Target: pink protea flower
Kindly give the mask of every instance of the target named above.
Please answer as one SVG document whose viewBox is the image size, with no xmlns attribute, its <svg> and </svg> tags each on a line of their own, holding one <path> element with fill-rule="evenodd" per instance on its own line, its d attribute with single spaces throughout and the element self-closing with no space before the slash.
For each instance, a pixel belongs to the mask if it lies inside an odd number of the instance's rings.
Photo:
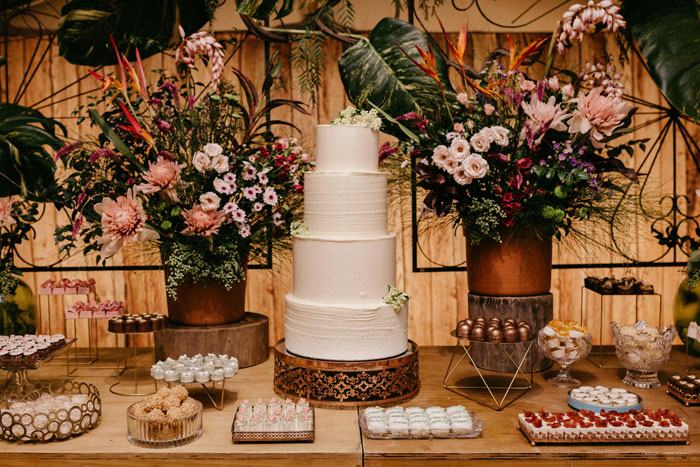
<svg viewBox="0 0 700 467">
<path fill-rule="evenodd" d="M 529 118 L 525 125 L 529 130 L 535 139 L 534 143 L 539 144 L 547 130 L 551 129 L 559 131 L 567 130 L 564 121 L 571 116 L 557 104 L 555 96 L 551 96 L 546 103 L 537 98 L 537 95 L 533 95 L 529 103 L 524 101 L 521 106 L 526 114 Z M 526 131 L 524 127 L 520 134 L 521 141 L 525 139 Z"/>
<path fill-rule="evenodd" d="M 141 201 L 136 196 L 133 189 L 128 189 L 126 196 L 119 196 L 116 201 L 110 198 L 103 198 L 102 202 L 95 205 L 95 211 L 102 216 L 101 221 L 103 235 L 97 242 L 103 245 L 101 252 L 102 257 L 110 257 L 129 241 L 144 242 L 157 239 L 159 234 L 146 226 L 147 217 Z"/>
<path fill-rule="evenodd" d="M 211 236 L 217 234 L 219 230 L 226 218 L 225 214 L 218 210 L 205 211 L 200 204 L 195 204 L 192 209 L 182 211 L 186 226 L 182 233 L 186 235 L 201 236 Z"/>
<path fill-rule="evenodd" d="M 577 102 L 577 107 L 569 123 L 569 133 L 585 133 L 590 131 L 590 135 L 593 146 L 601 149 L 605 144 L 600 140 L 610 136 L 615 129 L 619 126 L 634 106 L 614 97 L 602 95 L 603 87 L 593 88 L 586 96 L 582 91 L 572 102 Z"/>
<path fill-rule="evenodd" d="M 149 169 L 141 176 L 146 183 L 137 185 L 137 189 L 141 192 L 149 194 L 163 191 L 174 201 L 178 201 L 176 190 L 181 180 L 181 171 L 184 165 L 173 161 L 167 160 L 162 157 L 158 157 L 156 163 L 149 162 Z"/>
<path fill-rule="evenodd" d="M 16 223 L 16 221 L 12 215 L 13 203 L 12 197 L 5 197 L 0 199 L 0 227 L 8 226 Z"/>
</svg>

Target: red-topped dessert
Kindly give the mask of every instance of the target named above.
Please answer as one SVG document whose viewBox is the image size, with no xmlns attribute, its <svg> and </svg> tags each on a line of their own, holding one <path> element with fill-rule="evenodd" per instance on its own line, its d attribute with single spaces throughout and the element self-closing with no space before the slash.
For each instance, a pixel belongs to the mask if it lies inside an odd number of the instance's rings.
<svg viewBox="0 0 700 467">
<path fill-rule="evenodd" d="M 526 411 L 518 415 L 518 424 L 521 431 L 527 436 L 531 443 L 559 443 L 582 442 L 594 443 L 603 442 L 688 442 L 689 426 L 676 414 L 668 409 L 659 409 L 655 411 L 646 409 L 641 411 L 632 410 L 624 413 L 603 410 L 597 414 L 591 411 L 547 412 L 543 410 L 536 412 Z"/>
</svg>

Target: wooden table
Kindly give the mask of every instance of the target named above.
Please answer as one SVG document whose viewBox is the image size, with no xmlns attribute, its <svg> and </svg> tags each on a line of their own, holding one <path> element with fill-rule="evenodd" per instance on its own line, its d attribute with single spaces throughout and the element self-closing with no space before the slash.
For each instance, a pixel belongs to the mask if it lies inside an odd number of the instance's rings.
<svg viewBox="0 0 700 467">
<path fill-rule="evenodd" d="M 598 465 L 614 466 L 623 465 L 697 465 L 700 460 L 700 407 L 687 408 L 666 394 L 664 389 L 634 391 L 642 396 L 646 408 L 668 407 L 679 413 L 691 428 L 691 445 L 530 446 L 515 426 L 516 413 L 528 409 L 567 410 L 566 390 L 551 388 L 544 381 L 554 370 L 535 375 L 534 388 L 501 412 L 495 412 L 442 388 L 442 379 L 453 347 L 421 348 L 420 363 L 422 387 L 418 396 L 404 406 L 448 405 L 461 404 L 475 411 L 483 422 L 484 432 L 482 438 L 467 440 L 373 440 L 360 437 L 356 410 L 317 409 L 315 443 L 261 444 L 232 444 L 230 432 L 234 412 L 240 399 L 272 398 L 272 358 L 257 367 L 244 369 L 228 383 L 224 411 L 215 410 L 204 394 L 193 386 L 191 391 L 205 406 L 202 437 L 190 445 L 164 450 L 143 449 L 130 444 L 126 437 L 126 407 L 140 398 L 115 396 L 107 390 L 113 379 L 105 376 L 75 378 L 95 384 L 99 387 L 103 402 L 102 422 L 95 430 L 67 441 L 43 444 L 17 444 L 0 442 L 0 466 L 53 465 L 69 466 L 84 465 L 124 466 L 128 462 L 164 467 L 178 465 L 227 465 L 264 466 L 293 465 L 297 467 L 328 466 L 396 466 L 411 463 L 422 466 L 478 466 L 488 461 L 489 466 L 510 466 L 515 463 L 525 466 Z M 621 387 L 622 370 L 598 369 L 587 360 L 573 365 L 573 375 L 588 385 L 600 384 Z M 676 350 L 661 377 L 664 382 L 671 374 L 683 373 L 685 361 L 681 352 Z M 32 374 L 34 379 L 62 377 L 65 366 L 50 366 Z"/>
</svg>

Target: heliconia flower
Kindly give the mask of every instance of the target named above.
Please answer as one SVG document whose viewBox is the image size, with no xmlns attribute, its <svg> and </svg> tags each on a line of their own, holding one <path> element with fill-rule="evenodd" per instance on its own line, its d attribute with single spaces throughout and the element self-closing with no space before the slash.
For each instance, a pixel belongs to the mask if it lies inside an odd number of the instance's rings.
<svg viewBox="0 0 700 467">
<path fill-rule="evenodd" d="M 196 55 L 201 55 L 206 56 L 210 67 L 211 77 L 210 87 L 215 90 L 220 82 L 224 67 L 223 57 L 224 55 L 223 46 L 212 36 L 207 32 L 203 31 L 197 32 L 187 37 L 183 28 L 180 24 L 178 27 L 182 41 L 175 53 L 175 57 L 176 63 L 182 63 L 190 68 L 194 68 Z"/>
<path fill-rule="evenodd" d="M 138 191 L 145 193 L 155 193 L 163 190 L 173 201 L 179 201 L 176 190 L 181 181 L 181 172 L 185 165 L 159 157 L 155 163 L 149 161 L 149 169 L 143 173 L 142 177 L 145 182 L 137 186 Z"/>
<path fill-rule="evenodd" d="M 78 149 L 82 147 L 82 142 L 78 141 L 69 144 L 63 147 L 57 151 L 54 157 L 54 161 L 56 162 L 64 156 L 68 155 Z"/>
<path fill-rule="evenodd" d="M 109 89 L 113 87 L 120 92 L 122 91 L 122 85 L 120 81 L 114 78 L 110 75 L 100 75 L 91 70 L 87 70 L 89 74 L 101 82 L 101 86 L 100 88 L 103 93 Z M 110 98 L 109 103 L 111 104 L 113 100 L 118 96 L 116 94 Z"/>
<path fill-rule="evenodd" d="M 203 209 L 201 205 L 195 204 L 192 209 L 183 210 L 182 215 L 184 219 L 186 227 L 181 233 L 187 235 L 208 237 L 217 234 L 220 228 L 226 219 L 226 215 L 222 212 L 218 210 L 211 210 L 207 211 Z"/>
<path fill-rule="evenodd" d="M 624 18 L 619 14 L 620 8 L 614 4 L 612 0 L 606 0 L 600 1 L 597 5 L 593 0 L 589 0 L 586 6 L 579 4 L 572 5 L 563 15 L 559 23 L 559 34 L 557 38 L 556 47 L 560 54 L 564 53 L 565 49 L 571 47 L 573 41 L 576 40 L 582 41 L 585 35 L 594 33 L 600 28 L 615 32 L 620 28 L 624 28 L 626 25 Z"/>
<path fill-rule="evenodd" d="M 530 43 L 519 53 L 516 52 L 511 36 L 509 33 L 510 51 L 510 55 L 509 70 L 512 71 L 519 69 L 520 67 L 527 58 L 541 50 L 550 38 L 549 36 L 544 36 Z"/>
<path fill-rule="evenodd" d="M 620 126 L 625 118 L 633 108 L 632 105 L 614 97 L 602 95 L 603 87 L 593 88 L 586 96 L 582 91 L 572 102 L 576 102 L 577 106 L 569 123 L 569 133 L 585 133 L 589 131 L 592 144 L 597 148 L 601 148 L 605 145 L 601 140 L 612 135 L 613 131 Z"/>
<path fill-rule="evenodd" d="M 101 217 L 102 236 L 97 243 L 103 245 L 101 252 L 102 257 L 110 257 L 129 241 L 144 242 L 157 239 L 159 236 L 157 232 L 147 227 L 147 217 L 141 201 L 137 198 L 133 189 L 128 189 L 126 196 L 120 196 L 115 200 L 108 198 L 103 198 L 102 202 L 96 204 L 94 209 Z"/>
<path fill-rule="evenodd" d="M 462 65 L 463 61 L 464 54 L 466 50 L 467 40 L 467 26 L 465 23 L 460 29 L 456 48 L 449 39 L 446 32 L 444 27 L 439 17 L 438 16 L 438 21 L 443 32 L 444 36 L 449 48 L 452 55 L 459 64 Z"/>
<path fill-rule="evenodd" d="M 145 130 L 134 116 L 130 112 L 122 102 L 118 100 L 118 103 L 127 119 L 129 123 L 129 126 L 119 125 L 120 128 L 130 133 L 134 136 L 146 142 L 149 146 L 148 151 L 149 153 L 151 149 L 155 149 L 155 141 Z"/>
<path fill-rule="evenodd" d="M 0 227 L 6 227 L 17 223 L 12 214 L 13 206 L 13 200 L 11 196 L 7 197 L 0 198 Z"/>
<path fill-rule="evenodd" d="M 435 55 L 429 43 L 428 46 L 428 52 L 424 51 L 420 46 L 416 45 L 415 46 L 421 57 L 421 63 L 412 58 L 401 46 L 397 45 L 398 48 L 422 71 L 435 80 L 438 84 L 441 90 L 443 89 L 442 84 L 438 75 Z"/>
</svg>

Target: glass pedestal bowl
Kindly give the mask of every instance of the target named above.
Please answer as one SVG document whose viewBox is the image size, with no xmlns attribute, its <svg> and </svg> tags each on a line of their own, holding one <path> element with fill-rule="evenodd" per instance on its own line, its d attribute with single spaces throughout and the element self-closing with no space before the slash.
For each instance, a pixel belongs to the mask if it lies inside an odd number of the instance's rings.
<svg viewBox="0 0 700 467">
<path fill-rule="evenodd" d="M 549 326 L 539 331 L 538 336 L 538 343 L 539 347 L 544 353 L 546 357 L 560 364 L 560 372 L 554 377 L 547 380 L 547 383 L 552 386 L 562 388 L 575 388 L 580 386 L 581 382 L 570 375 L 570 365 L 577 361 L 587 357 L 591 350 L 592 344 L 592 335 L 589 333 L 576 332 L 566 336 L 555 333 L 554 334 Z"/>
<path fill-rule="evenodd" d="M 672 343 L 676 335 L 676 331 L 673 325 L 669 325 L 661 329 L 649 326 L 645 321 L 641 320 L 632 326 L 622 326 L 616 322 L 611 322 L 610 328 L 614 341 L 617 357 L 626 369 L 626 377 L 622 380 L 624 384 L 640 388 L 658 388 L 661 384 L 658 378 L 658 370 L 662 368 L 669 359 Z"/>
</svg>

